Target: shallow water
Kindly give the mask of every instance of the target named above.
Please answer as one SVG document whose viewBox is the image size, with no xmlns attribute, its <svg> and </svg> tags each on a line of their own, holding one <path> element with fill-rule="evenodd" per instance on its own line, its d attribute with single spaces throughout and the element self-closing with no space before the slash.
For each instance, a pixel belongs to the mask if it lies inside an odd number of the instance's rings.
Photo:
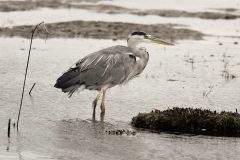
<svg viewBox="0 0 240 160">
<path fill-rule="evenodd" d="M 205 34 L 213 35 L 218 36 L 235 36 L 240 37 L 240 29 L 239 31 L 240 26 L 239 19 L 227 20 L 209 20 L 196 18 L 172 17 L 173 18 L 168 17 L 152 16 L 151 15 L 147 16 L 141 16 L 126 14 L 110 14 L 91 12 L 86 10 L 76 9 L 52 9 L 42 8 L 37 10 L 27 11 L 5 12 L 0 12 L 0 20 L 1 18 L 0 25 L 2 27 L 10 27 L 18 25 L 34 25 L 39 23 L 43 21 L 46 23 L 51 23 L 58 22 L 79 20 L 92 21 L 120 22 L 132 23 L 141 24 L 163 24 L 168 23 L 175 24 L 179 25 L 178 28 L 187 28 L 199 31 Z M 18 18 L 18 15 L 21 15 L 21 19 Z"/>
<path fill-rule="evenodd" d="M 130 126 L 131 118 L 140 112 L 148 112 L 155 108 L 162 110 L 174 106 L 207 108 L 220 111 L 224 110 L 231 111 L 240 110 L 240 91 L 239 82 L 240 64 L 239 45 L 234 45 L 234 41 L 239 39 L 206 37 L 207 41 L 178 41 L 176 47 L 165 47 L 153 45 L 146 45 L 150 54 L 150 61 L 144 72 L 137 78 L 131 81 L 125 86 L 112 88 L 107 94 L 107 108 L 104 122 L 99 121 L 101 117 L 97 116 L 97 122 L 92 121 L 91 116 L 92 111 L 91 104 L 97 93 L 93 91 L 85 91 L 74 95 L 69 99 L 65 94 L 53 87 L 57 77 L 80 58 L 87 54 L 108 46 L 119 44 L 125 45 L 126 41 L 119 41 L 88 39 L 50 39 L 46 41 L 38 39 L 34 40 L 22 112 L 20 124 L 20 134 L 13 128 L 10 145 L 7 140 L 7 122 L 9 117 L 16 122 L 29 43 L 29 40 L 20 38 L 0 38 L 0 51 L 0 84 L 1 88 L 0 97 L 0 125 L 1 129 L 0 136 L 0 159 L 22 159 L 26 160 L 55 159 L 180 159 L 237 159 L 240 155 L 240 140 L 236 138 L 229 138 L 202 136 L 176 135 L 163 133 L 159 134 L 143 131 L 137 131 L 137 136 L 119 136 L 106 134 L 105 130 L 125 129 L 136 130 Z M 238 78 L 227 80 L 221 76 L 224 65 L 223 59 L 229 62 L 228 70 Z M 212 92 L 207 97 L 203 97 L 203 92 L 209 89 L 209 85 L 214 85 Z M 32 98 L 27 93 L 35 81 L 36 85 L 32 92 Z M 185 61 L 194 58 L 194 64 Z M 218 46 L 220 40 L 224 45 Z M 99 107 L 96 114 L 99 115 Z M 9 145 L 9 151 L 5 150 Z"/>
<path fill-rule="evenodd" d="M 100 1 L 100 3 L 108 4 L 117 5 L 129 8 L 149 9 L 174 9 L 178 10 L 197 11 L 204 11 L 212 9 L 221 8 L 240 8 L 240 2 L 237 0 L 227 0 L 229 1 L 223 0 L 210 0 L 212 1 L 206 0 L 197 1 L 195 0 L 180 0 L 182 1 L 176 0 L 171 0 L 167 1 L 163 0 L 147 0 L 149 1 L 144 0 L 140 0 L 136 1 L 132 0 L 116 0 L 112 1 Z"/>
<path fill-rule="evenodd" d="M 133 136 L 121 136 L 105 134 L 106 130 L 126 129 L 136 130 L 130 126 L 131 118 L 141 112 L 148 112 L 155 108 L 162 110 L 172 106 L 187 107 L 200 107 L 220 111 L 224 110 L 231 111 L 240 110 L 240 78 L 240 55 L 239 38 L 225 38 L 220 36 L 239 36 L 239 20 L 219 20 L 213 21 L 194 18 L 163 18 L 155 16 L 147 16 L 143 17 L 131 15 L 115 15 L 98 14 L 81 10 L 52 9 L 40 9 L 35 11 L 0 13 L 0 26 L 9 26 L 38 23 L 42 20 L 46 22 L 55 22 L 73 20 L 94 20 L 117 21 L 140 23 L 175 23 L 188 25 L 192 28 L 204 33 L 219 36 L 204 37 L 204 41 L 178 41 L 174 47 L 165 47 L 153 45 L 145 45 L 150 54 L 150 60 L 145 70 L 138 78 L 134 79 L 124 86 L 112 88 L 107 94 L 106 100 L 107 108 L 103 123 L 100 121 L 99 110 L 98 106 L 96 121 L 92 121 L 91 115 L 92 111 L 91 104 L 98 92 L 86 91 L 74 95 L 69 99 L 65 94 L 53 87 L 56 79 L 76 61 L 87 54 L 106 47 L 119 44 L 126 45 L 125 41 L 100 40 L 92 39 L 50 39 L 46 41 L 39 39 L 34 39 L 25 94 L 20 122 L 20 132 L 16 133 L 16 129 L 12 129 L 10 143 L 7 138 L 7 123 L 9 118 L 16 123 L 29 45 L 29 40 L 20 38 L 0 38 L 0 160 L 36 160 L 61 159 L 65 160 L 86 159 L 140 159 L 170 159 L 230 159 L 235 160 L 240 158 L 240 138 L 184 135 L 178 135 L 137 130 L 137 134 Z M 203 0 L 197 4 L 190 2 L 185 5 L 175 5 L 175 1 L 158 1 L 159 7 L 192 11 L 205 10 L 212 8 L 239 8 L 239 2 L 232 0 L 220 2 L 216 0 L 212 1 Z M 156 8 L 150 0 L 145 6 L 138 2 L 121 0 L 122 1 L 102 2 L 126 6 L 131 3 L 133 8 Z M 237 77 L 233 79 L 226 79 L 222 75 L 226 63 L 228 72 Z M 35 81 L 36 85 L 32 92 L 32 97 L 28 97 L 28 92 Z M 203 92 L 209 92 L 209 96 L 203 96 Z M 212 92 L 209 87 L 213 86 Z M 189 63 L 193 59 L 194 63 Z"/>
</svg>

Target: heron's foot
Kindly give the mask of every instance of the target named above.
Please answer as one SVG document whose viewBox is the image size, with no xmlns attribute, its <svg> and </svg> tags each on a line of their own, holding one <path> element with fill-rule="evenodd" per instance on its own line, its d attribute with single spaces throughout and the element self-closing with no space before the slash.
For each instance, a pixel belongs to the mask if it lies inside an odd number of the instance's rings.
<svg viewBox="0 0 240 160">
<path fill-rule="evenodd" d="M 100 121 L 103 122 L 104 121 L 105 113 L 106 112 L 101 112 L 100 115 Z"/>
<path fill-rule="evenodd" d="M 93 117 L 95 117 L 96 108 L 98 99 L 95 99 L 92 104 L 93 110 Z"/>
<path fill-rule="evenodd" d="M 104 102 L 102 102 L 100 107 L 101 109 L 101 114 L 105 114 L 105 106 Z"/>
<path fill-rule="evenodd" d="M 92 121 L 95 122 L 96 121 L 95 114 L 94 112 L 92 115 Z"/>
</svg>

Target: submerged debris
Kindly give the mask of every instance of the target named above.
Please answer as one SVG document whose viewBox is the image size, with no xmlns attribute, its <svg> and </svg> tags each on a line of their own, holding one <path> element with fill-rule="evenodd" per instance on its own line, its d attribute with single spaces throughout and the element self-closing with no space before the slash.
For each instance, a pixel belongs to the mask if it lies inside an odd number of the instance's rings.
<svg viewBox="0 0 240 160">
<path fill-rule="evenodd" d="M 127 129 L 126 130 L 124 129 L 120 129 L 116 130 L 108 130 L 104 131 L 107 133 L 105 134 L 114 135 L 125 135 L 130 136 L 131 135 L 135 136 L 136 135 L 136 131 L 132 131 Z"/>
<path fill-rule="evenodd" d="M 240 115 L 236 112 L 227 112 L 223 111 L 220 113 L 215 112 L 217 111 L 212 111 L 204 109 L 183 108 L 175 107 L 173 108 L 162 111 L 158 110 L 155 110 L 149 113 L 140 113 L 132 119 L 132 123 L 135 127 L 159 131 L 176 132 L 188 133 L 193 134 L 203 134 L 221 136 L 236 136 L 240 137 Z"/>
<path fill-rule="evenodd" d="M 203 93 L 203 98 L 208 97 L 209 94 L 212 93 L 214 86 L 215 85 L 211 85 L 207 88 L 209 89 L 204 90 Z"/>
<path fill-rule="evenodd" d="M 224 77 L 226 81 L 237 78 L 238 77 L 234 74 L 230 72 L 232 71 L 229 70 L 229 60 L 227 58 L 231 57 L 229 56 L 227 56 L 226 53 L 226 51 L 223 55 L 224 68 L 221 75 L 223 76 L 221 77 Z"/>
<path fill-rule="evenodd" d="M 225 80 L 227 80 L 234 79 L 238 77 L 236 75 L 231 73 L 227 70 L 223 70 L 222 75 L 223 78 L 224 76 Z"/>
</svg>

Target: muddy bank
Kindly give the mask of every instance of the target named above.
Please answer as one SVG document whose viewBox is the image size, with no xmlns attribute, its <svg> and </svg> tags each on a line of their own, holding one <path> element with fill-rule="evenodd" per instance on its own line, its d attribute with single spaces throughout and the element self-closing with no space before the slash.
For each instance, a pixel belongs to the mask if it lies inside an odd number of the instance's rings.
<svg viewBox="0 0 240 160">
<path fill-rule="evenodd" d="M 203 34 L 197 31 L 191 30 L 189 29 L 173 28 L 178 25 L 168 24 L 148 25 L 129 23 L 114 22 L 114 23 L 110 22 L 98 21 L 72 21 L 68 22 L 52 23 L 45 25 L 50 33 L 49 38 L 71 38 L 82 37 L 86 38 L 107 39 L 114 39 L 112 40 L 121 39 L 126 39 L 129 34 L 134 31 L 144 31 L 151 34 L 159 36 L 159 37 L 173 41 L 177 39 L 193 39 L 198 40 L 202 39 Z M 9 37 L 19 36 L 18 37 L 30 38 L 30 33 L 34 26 L 26 25 L 21 26 L 16 26 L 12 28 L 0 28 L 0 36 Z M 43 38 L 46 36 L 42 34 L 36 34 L 35 37 Z M 41 31 L 41 30 L 37 32 L 39 33 Z"/>
<path fill-rule="evenodd" d="M 239 11 L 238 9 L 234 8 L 213 8 L 214 10 L 227 12 L 231 13 Z"/>
<path fill-rule="evenodd" d="M 142 10 L 130 8 L 125 8 L 117 6 L 109 5 L 80 5 L 76 6 L 73 6 L 78 8 L 85 9 L 95 11 L 102 13 L 115 14 L 130 14 L 142 16 L 153 15 L 164 17 L 190 17 L 206 19 L 235 19 L 240 18 L 240 15 L 236 15 L 228 13 L 212 12 L 192 12 L 177 10 Z M 229 10 L 225 10 L 226 12 Z"/>
<path fill-rule="evenodd" d="M 82 0 L 78 1 L 70 0 L 63 1 L 59 0 L 40 0 L 36 1 L 8 1 L 0 2 L 0 12 L 21 11 L 32 10 L 34 9 L 46 7 L 44 8 L 69 8 L 82 9 L 89 10 L 101 13 L 116 14 L 130 14 L 142 16 L 153 15 L 164 17 L 192 17 L 206 19 L 235 19 L 240 18 L 240 14 L 234 14 L 234 12 L 238 10 L 233 8 L 229 9 L 224 9 L 225 13 L 219 12 L 192 12 L 177 10 L 142 10 L 131 8 L 127 8 L 111 5 L 97 4 L 93 3 L 101 0 L 94 0 L 90 1 Z M 79 2 L 90 2 L 93 4 L 82 4 Z"/>
<path fill-rule="evenodd" d="M 23 11 L 36 9 L 45 7 L 48 8 L 72 8 L 78 5 L 71 4 L 74 3 L 79 3 L 83 2 L 94 3 L 101 1 L 102 0 L 33 0 L 19 1 L 15 0 L 17 1 L 0 1 L 0 11 L 3 12 L 19 11 Z"/>
<path fill-rule="evenodd" d="M 158 131 L 177 132 L 187 133 L 194 134 L 203 134 L 221 136 L 240 136 L 240 114 L 236 112 L 235 113 L 222 111 L 220 114 L 214 111 L 199 109 L 185 108 L 181 108 L 175 107 L 175 108 L 162 111 L 158 110 L 153 111 L 149 113 L 140 113 L 132 119 L 132 124 L 136 127 L 140 128 L 144 128 Z"/>
</svg>

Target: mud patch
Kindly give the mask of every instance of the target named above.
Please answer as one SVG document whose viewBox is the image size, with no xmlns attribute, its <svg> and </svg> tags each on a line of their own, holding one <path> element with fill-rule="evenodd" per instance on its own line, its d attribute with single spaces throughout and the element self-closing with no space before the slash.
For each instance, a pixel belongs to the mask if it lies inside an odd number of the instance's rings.
<svg viewBox="0 0 240 160">
<path fill-rule="evenodd" d="M 100 1 L 102 0 L 37 0 L 35 1 L 31 0 L 27 0 L 25 1 L 0 1 L 0 11 L 3 12 L 20 11 L 24 11 L 31 10 L 39 8 L 74 8 L 72 7 L 76 5 L 71 5 L 71 3 L 75 3 L 76 2 L 80 3 L 82 2 L 95 3 Z"/>
<path fill-rule="evenodd" d="M 49 38 L 75 38 L 82 37 L 86 38 L 107 39 L 114 39 L 112 40 L 121 39 L 126 39 L 127 35 L 128 35 L 134 31 L 144 31 L 151 34 L 159 36 L 159 37 L 173 41 L 177 39 L 193 39 L 198 40 L 202 39 L 203 34 L 197 31 L 181 28 L 173 28 L 178 25 L 168 24 L 148 25 L 129 23 L 114 22 L 114 23 L 110 22 L 98 21 L 71 21 L 69 22 L 51 23 L 46 25 L 50 33 Z M 30 33 L 34 26 L 28 25 L 24 25 L 22 26 L 16 26 L 12 28 L 0 28 L 0 36 L 9 37 L 13 37 L 17 36 L 19 37 L 30 38 Z M 39 34 L 34 35 L 40 38 L 45 38 L 45 35 Z"/>
<path fill-rule="evenodd" d="M 240 18 L 240 15 L 232 13 L 238 9 L 236 9 L 232 8 L 223 10 L 227 12 L 226 13 L 216 12 L 209 12 L 211 11 L 203 12 L 192 12 L 177 10 L 143 10 L 131 8 L 126 8 L 113 5 L 97 4 L 93 3 L 101 0 L 96 0 L 88 1 L 84 0 L 76 1 L 79 3 L 77 3 L 73 0 L 62 1 L 52 0 L 49 1 L 45 0 L 39 0 L 37 1 L 6 1 L 0 2 L 0 11 L 3 12 L 18 11 L 22 11 L 31 10 L 39 8 L 71 8 L 89 10 L 101 13 L 116 14 L 130 14 L 142 16 L 153 15 L 164 17 L 192 17 L 206 19 L 235 19 Z M 87 2 L 91 4 L 83 4 L 79 2 Z"/>
<path fill-rule="evenodd" d="M 125 8 L 117 6 L 111 5 L 76 5 L 78 6 L 73 6 L 73 7 L 90 10 L 95 11 L 102 13 L 115 14 L 130 14 L 142 16 L 153 15 L 164 17 L 190 17 L 206 19 L 233 19 L 240 18 L 240 15 L 237 15 L 228 13 L 212 12 L 208 11 L 202 12 L 192 12 L 177 10 L 142 10 L 130 8 Z"/>
</svg>

